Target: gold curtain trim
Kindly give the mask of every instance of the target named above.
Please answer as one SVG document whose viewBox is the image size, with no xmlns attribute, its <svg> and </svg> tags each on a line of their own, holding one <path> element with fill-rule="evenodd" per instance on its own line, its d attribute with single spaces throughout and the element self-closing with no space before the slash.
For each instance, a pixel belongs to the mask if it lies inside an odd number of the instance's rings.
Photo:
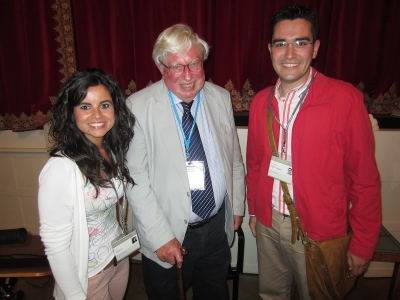
<svg viewBox="0 0 400 300">
<path fill-rule="evenodd" d="M 136 88 L 137 90 L 136 84 L 132 79 L 128 85 L 128 87 L 125 91 L 126 96 L 129 96 L 137 91 Z"/>
<path fill-rule="evenodd" d="M 230 79 L 225 86 L 226 89 L 230 92 L 231 96 L 232 104 L 234 112 L 248 111 L 250 106 L 250 104 L 255 95 L 254 91 L 251 87 L 250 81 L 247 79 L 244 84 L 242 89 L 242 93 L 235 89 L 233 82 Z"/>
<path fill-rule="evenodd" d="M 379 96 L 375 99 L 365 92 L 365 86 L 361 81 L 356 87 L 364 94 L 364 101 L 368 111 L 374 113 L 385 113 L 389 114 L 396 110 L 400 110 L 400 96 L 396 94 L 396 85 L 394 82 L 388 91 L 382 95 Z M 248 111 L 250 107 L 250 104 L 256 94 L 252 88 L 249 80 L 247 79 L 244 84 L 242 88 L 242 93 L 239 92 L 235 87 L 232 80 L 228 80 L 224 87 L 230 93 L 231 97 L 232 105 L 234 112 L 239 112 Z M 131 80 L 128 87 L 125 91 L 126 95 L 129 96 L 137 91 L 137 87 L 135 81 Z M 147 86 L 148 86 L 154 83 L 150 80 Z M 208 82 L 213 82 L 213 80 L 209 77 Z"/>
<path fill-rule="evenodd" d="M 392 85 L 386 93 L 380 95 L 375 99 L 365 92 L 365 87 L 362 81 L 356 87 L 363 93 L 364 97 L 364 102 L 369 113 L 391 114 L 395 110 L 400 110 L 400 95 L 396 95 L 396 83 L 393 83 Z"/>
<path fill-rule="evenodd" d="M 232 105 L 235 112 L 245 111 L 249 111 L 250 101 L 254 98 L 255 92 L 251 88 L 249 80 L 246 80 L 242 90 L 243 91 L 242 96 L 235 88 L 233 83 L 230 79 L 225 86 L 225 87 L 229 92 L 231 96 Z M 137 90 L 137 86 L 134 80 L 131 80 L 128 85 L 129 86 L 125 89 L 125 93 L 127 97 L 138 91 Z M 149 86 L 154 83 L 150 80 L 146 86 Z M 207 82 L 214 83 L 210 77 Z"/>
<path fill-rule="evenodd" d="M 44 114 L 39 110 L 36 114 L 29 116 L 22 112 L 18 118 L 13 114 L 6 113 L 4 116 L 0 116 L 0 130 L 11 130 L 16 132 L 34 130 L 46 123 L 49 119 L 51 115 L 50 111 Z"/>
<path fill-rule="evenodd" d="M 74 42 L 73 31 L 72 12 L 71 5 L 69 0 L 56 0 L 55 4 L 52 5 L 52 8 L 57 12 L 53 19 L 59 24 L 53 29 L 60 35 L 55 39 L 61 46 L 56 50 L 61 54 L 61 58 L 58 60 L 61 65 L 61 69 L 58 71 L 64 76 L 61 81 L 61 83 L 64 83 L 68 77 L 75 73 L 77 68 L 75 50 L 75 44 Z"/>
</svg>

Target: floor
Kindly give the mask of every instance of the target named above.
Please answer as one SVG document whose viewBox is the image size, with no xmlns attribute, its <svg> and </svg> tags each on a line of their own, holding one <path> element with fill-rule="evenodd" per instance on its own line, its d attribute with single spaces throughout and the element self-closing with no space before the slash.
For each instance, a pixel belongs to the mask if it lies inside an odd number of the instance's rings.
<svg viewBox="0 0 400 300">
<path fill-rule="evenodd" d="M 390 278 L 360 278 L 357 286 L 347 298 L 346 300 L 380 300 L 387 299 L 387 294 L 390 282 Z M 49 300 L 53 299 L 52 294 L 54 283 L 52 279 L 47 283 L 48 279 L 46 276 L 41 278 L 33 278 L 19 279 L 13 288 L 14 292 L 21 289 L 24 293 L 23 300 Z M 144 289 L 141 272 L 141 267 L 140 263 L 132 263 L 131 266 L 129 283 L 124 300 L 143 300 L 147 299 Z M 260 299 L 257 292 L 258 280 L 258 275 L 244 274 L 240 275 L 239 292 L 239 300 L 256 300 Z M 395 296 L 391 299 L 400 300 L 400 275 L 398 279 L 395 290 Z M 229 287 L 232 288 L 232 281 L 229 281 Z M 191 299 L 189 290 L 187 300 Z"/>
</svg>

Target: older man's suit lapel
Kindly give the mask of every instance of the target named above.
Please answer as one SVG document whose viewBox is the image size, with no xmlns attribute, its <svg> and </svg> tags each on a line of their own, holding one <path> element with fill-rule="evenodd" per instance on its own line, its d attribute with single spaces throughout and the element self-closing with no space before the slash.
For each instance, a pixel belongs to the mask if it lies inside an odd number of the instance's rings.
<svg viewBox="0 0 400 300">
<path fill-rule="evenodd" d="M 177 170 L 180 177 L 188 189 L 189 185 L 185 164 L 184 163 L 186 158 L 182 148 L 178 130 L 175 121 L 175 116 L 164 84 L 161 87 L 154 96 L 156 100 L 154 104 L 154 117 L 156 121 L 157 130 L 161 133 L 162 138 L 165 148 L 160 151 L 167 151 Z"/>
<path fill-rule="evenodd" d="M 212 89 L 207 88 L 207 84 L 203 87 L 204 96 L 204 104 L 208 122 L 213 138 L 221 164 L 222 170 L 225 176 L 225 170 L 223 156 L 222 146 L 225 142 L 224 137 L 228 127 L 229 129 L 229 124 L 226 124 L 226 118 L 221 118 L 221 111 L 227 110 L 223 105 L 223 101 L 220 101 L 221 95 L 217 93 Z"/>
</svg>

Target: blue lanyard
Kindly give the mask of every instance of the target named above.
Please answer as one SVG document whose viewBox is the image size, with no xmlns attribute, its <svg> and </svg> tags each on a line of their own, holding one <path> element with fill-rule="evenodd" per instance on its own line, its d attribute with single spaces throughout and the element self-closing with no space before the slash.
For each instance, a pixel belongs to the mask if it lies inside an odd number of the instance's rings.
<svg viewBox="0 0 400 300">
<path fill-rule="evenodd" d="M 173 101 L 173 97 L 171 92 L 168 88 L 168 92 L 173 109 L 181 131 L 185 146 L 186 153 L 187 157 L 190 157 L 189 148 L 192 135 L 194 127 L 196 123 L 197 115 L 199 107 L 200 101 L 200 90 L 197 96 L 197 101 L 195 114 L 193 122 L 189 133 L 189 137 L 187 139 L 186 137 L 183 128 L 181 118 L 179 117 L 175 102 Z"/>
</svg>

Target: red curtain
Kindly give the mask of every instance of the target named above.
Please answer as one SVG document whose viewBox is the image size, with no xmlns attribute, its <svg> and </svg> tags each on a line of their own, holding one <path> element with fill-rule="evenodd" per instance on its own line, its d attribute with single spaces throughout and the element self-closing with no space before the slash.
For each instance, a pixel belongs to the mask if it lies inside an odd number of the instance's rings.
<svg viewBox="0 0 400 300">
<path fill-rule="evenodd" d="M 45 0 L 28 1 L 18 0 L 1 1 L 0 6 L 0 129 L 11 129 L 15 131 L 31 130 L 40 127 L 48 120 L 51 103 L 49 97 L 56 96 L 62 77 L 59 71 L 60 65 L 58 61 L 60 57 L 57 51 L 57 34 L 54 29 L 57 25 L 54 19 L 54 11 L 51 7 L 51 1 Z"/>
<path fill-rule="evenodd" d="M 357 84 L 362 81 L 369 92 L 377 96 L 387 91 L 393 83 L 397 82 L 399 88 L 400 80 L 400 60 L 397 56 L 400 52 L 400 0 L 382 1 L 360 0 L 358 1 L 333 1 L 330 26 L 325 30 L 329 31 L 323 39 L 325 46 L 326 58 L 324 62 L 324 68 L 327 75 Z"/>
<path fill-rule="evenodd" d="M 152 47 L 159 33 L 175 23 L 187 23 L 211 45 L 211 52 L 205 67 L 207 79 L 231 91 L 233 106 L 236 112 L 247 111 L 251 100 L 256 92 L 267 86 L 275 83 L 276 76 L 271 63 L 268 49 L 270 20 L 278 9 L 293 2 L 292 0 L 216 0 L 212 1 L 162 0 L 116 0 L 112 1 L 98 0 L 15 0 L 0 2 L 0 129 L 22 130 L 19 122 L 9 128 L 1 122 L 6 116 L 13 115 L 18 121 L 22 113 L 29 117 L 40 112 L 46 116 L 51 105 L 48 97 L 56 95 L 61 81 L 76 68 L 80 70 L 92 67 L 98 67 L 115 76 L 128 95 L 160 79 L 161 75 L 151 59 Z M 371 111 L 384 112 L 400 108 L 400 60 L 398 56 L 400 50 L 400 2 L 396 0 L 360 0 L 356 1 L 336 0 L 301 0 L 296 1 L 316 9 L 320 19 L 320 33 L 321 47 L 313 66 L 326 75 L 347 81 L 360 88 L 369 100 L 368 104 Z M 59 14 L 63 9 L 62 18 L 53 19 L 54 15 Z M 393 94 L 391 100 L 385 99 L 388 92 Z M 67 33 L 68 23 L 72 32 Z M 7 40 L 7 47 L 2 46 Z"/>
</svg>

